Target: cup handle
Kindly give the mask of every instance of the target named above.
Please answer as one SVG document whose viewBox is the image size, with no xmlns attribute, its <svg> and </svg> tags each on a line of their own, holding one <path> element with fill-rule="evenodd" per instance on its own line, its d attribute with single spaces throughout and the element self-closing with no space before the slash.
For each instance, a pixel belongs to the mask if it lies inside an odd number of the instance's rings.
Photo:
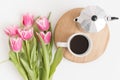
<svg viewBox="0 0 120 80">
<path fill-rule="evenodd" d="M 67 43 L 65 42 L 57 42 L 57 47 L 67 47 Z"/>
</svg>

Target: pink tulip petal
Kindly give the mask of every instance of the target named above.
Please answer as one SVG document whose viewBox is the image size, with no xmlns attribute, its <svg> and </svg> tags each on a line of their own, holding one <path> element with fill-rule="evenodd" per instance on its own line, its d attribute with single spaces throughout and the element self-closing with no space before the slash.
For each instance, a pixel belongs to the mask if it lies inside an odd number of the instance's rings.
<svg viewBox="0 0 120 80">
<path fill-rule="evenodd" d="M 42 31 L 47 31 L 49 28 L 50 27 L 48 19 L 45 17 L 41 18 L 40 18 L 36 20 L 36 22 L 38 26 L 38 28 Z"/>
<path fill-rule="evenodd" d="M 18 34 L 17 31 L 19 27 L 17 25 L 13 25 L 9 27 L 8 26 L 5 30 L 4 28 L 4 33 L 5 31 L 6 35 L 11 36 L 16 36 Z"/>
<path fill-rule="evenodd" d="M 33 28 L 31 28 L 27 30 L 26 29 L 20 30 L 18 30 L 18 32 L 20 36 L 23 40 L 28 40 L 32 38 L 33 34 Z"/>
<path fill-rule="evenodd" d="M 37 18 L 36 22 L 38 25 L 39 30 L 43 30 L 42 31 L 44 30 L 43 27 L 40 27 L 43 25 L 41 21 L 38 19 Z"/>
<path fill-rule="evenodd" d="M 26 13 L 28 14 L 24 14 L 23 17 L 23 25 L 26 27 L 31 27 L 33 24 L 34 20 L 34 16 L 32 14 Z"/>
<path fill-rule="evenodd" d="M 49 23 L 48 19 L 44 17 L 43 20 L 44 18 L 44 25 L 46 26 L 47 30 L 50 28 L 47 26 L 50 26 Z"/>
<path fill-rule="evenodd" d="M 50 43 L 51 37 L 51 32 L 47 32 L 44 38 L 44 40 L 46 44 Z"/>
<path fill-rule="evenodd" d="M 41 36 L 43 40 L 45 36 L 45 33 L 44 32 L 40 32 L 40 36 Z"/>
<path fill-rule="evenodd" d="M 19 38 L 10 38 L 10 43 L 11 49 L 15 52 L 19 52 L 22 48 L 22 39 L 18 37 Z"/>
</svg>

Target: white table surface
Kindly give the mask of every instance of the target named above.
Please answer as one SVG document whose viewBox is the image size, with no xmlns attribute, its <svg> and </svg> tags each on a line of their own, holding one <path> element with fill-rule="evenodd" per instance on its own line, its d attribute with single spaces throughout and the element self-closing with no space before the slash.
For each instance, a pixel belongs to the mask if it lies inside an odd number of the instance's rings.
<svg viewBox="0 0 120 80">
<path fill-rule="evenodd" d="M 18 24 L 20 21 L 22 13 L 23 14 L 27 12 L 29 12 L 37 16 L 37 15 L 46 16 L 51 10 L 52 14 L 50 21 L 51 20 L 53 28 L 60 17 L 61 16 L 67 11 L 73 8 L 82 7 L 84 7 L 90 5 L 97 5 L 105 9 L 106 13 L 108 13 L 108 15 L 111 15 L 120 17 L 120 8 L 119 10 L 120 5 L 120 1 L 118 0 L 0 0 L 0 61 L 4 60 L 8 58 L 8 53 L 9 49 L 8 44 L 7 37 L 2 30 L 7 26 L 13 24 Z M 110 32 L 111 34 L 109 43 L 107 48 L 105 52 L 101 57 L 94 61 L 89 63 L 81 64 L 74 63 L 64 59 L 62 61 L 57 69 L 53 78 L 53 80 L 120 80 L 120 20 L 118 21 L 113 21 L 108 23 L 110 28 Z M 0 65 L 0 80 L 23 80 L 21 76 L 19 74 L 16 69 L 11 62 L 8 61 L 8 62 L 1 64 Z"/>
</svg>

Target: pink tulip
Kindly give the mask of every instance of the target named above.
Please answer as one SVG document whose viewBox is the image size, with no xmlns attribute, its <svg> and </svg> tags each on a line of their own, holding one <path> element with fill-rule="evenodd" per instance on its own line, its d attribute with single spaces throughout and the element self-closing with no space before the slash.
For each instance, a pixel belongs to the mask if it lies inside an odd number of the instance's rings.
<svg viewBox="0 0 120 80">
<path fill-rule="evenodd" d="M 14 26 L 7 27 L 4 31 L 7 35 L 11 37 L 12 36 L 16 36 L 18 34 L 17 31 L 19 27 L 16 25 L 12 25 Z"/>
<path fill-rule="evenodd" d="M 31 29 L 22 29 L 24 30 L 19 29 L 18 32 L 18 33 L 23 40 L 28 40 L 32 38 L 33 34 L 33 28 L 29 28 Z"/>
<path fill-rule="evenodd" d="M 22 48 L 22 39 L 18 37 L 16 38 L 11 37 L 10 39 L 10 43 L 11 49 L 15 52 L 19 52 Z"/>
<path fill-rule="evenodd" d="M 49 29 L 50 25 L 50 24 L 47 18 L 45 17 L 41 18 L 40 18 L 36 20 L 36 22 L 38 26 L 38 28 L 42 31 L 47 31 Z"/>
<path fill-rule="evenodd" d="M 26 14 L 24 14 L 23 17 L 23 25 L 26 27 L 31 27 L 33 25 L 34 19 L 33 15 L 32 15 L 28 13 Z"/>
<path fill-rule="evenodd" d="M 46 35 L 44 32 L 40 32 L 40 36 L 41 36 L 45 43 L 45 44 L 49 44 L 51 39 L 51 32 L 47 32 Z"/>
</svg>

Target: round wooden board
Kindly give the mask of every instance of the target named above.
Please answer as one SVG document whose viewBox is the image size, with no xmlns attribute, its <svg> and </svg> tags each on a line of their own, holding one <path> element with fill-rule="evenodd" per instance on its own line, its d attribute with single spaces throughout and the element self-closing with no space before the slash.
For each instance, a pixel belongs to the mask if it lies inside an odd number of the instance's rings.
<svg viewBox="0 0 120 80">
<path fill-rule="evenodd" d="M 63 48 L 63 52 L 65 53 L 63 53 L 65 58 L 71 61 L 79 63 L 83 63 L 92 61 L 96 59 L 102 54 L 103 54 L 105 50 L 108 43 L 109 37 L 109 29 L 107 25 L 107 23 L 103 30 L 99 31 L 101 32 L 93 33 L 89 33 L 85 32 L 82 28 L 78 28 L 81 26 L 79 24 L 73 21 L 74 19 L 75 18 L 79 16 L 81 11 L 84 8 L 76 8 L 71 10 L 66 13 L 61 17 L 56 25 L 54 34 L 55 38 L 55 45 L 57 41 L 58 42 L 66 42 L 71 35 L 75 33 L 79 33 L 81 32 L 86 34 L 86 36 L 87 34 L 90 39 L 91 37 L 92 43 L 93 45 L 91 50 L 89 54 L 85 56 L 81 57 L 78 57 L 73 55 L 69 52 L 67 48 Z"/>
</svg>

